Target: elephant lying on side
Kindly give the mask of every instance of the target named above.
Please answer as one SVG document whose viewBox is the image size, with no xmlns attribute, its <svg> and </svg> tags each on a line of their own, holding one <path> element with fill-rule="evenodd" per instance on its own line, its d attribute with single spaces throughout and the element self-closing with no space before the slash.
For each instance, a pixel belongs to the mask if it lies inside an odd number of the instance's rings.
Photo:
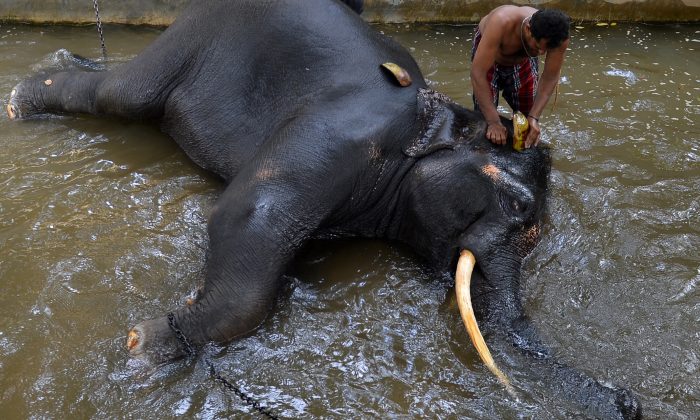
<svg viewBox="0 0 700 420">
<path fill-rule="evenodd" d="M 406 243 L 438 271 L 455 270 L 461 253 L 460 271 L 473 271 L 477 313 L 495 348 L 522 369 L 556 395 L 579 404 L 586 413 L 607 418 L 639 418 L 640 406 L 630 391 L 603 385 L 574 369 L 558 363 L 539 340 L 521 305 L 520 264 L 537 242 L 545 209 L 550 161 L 547 149 L 542 147 L 517 153 L 509 146 L 495 146 L 485 139 L 483 117 L 428 89 L 418 67 L 405 48 L 371 28 L 358 15 L 362 1 L 312 0 L 193 1 L 180 18 L 134 60 L 109 71 L 64 71 L 25 80 L 13 90 L 7 107 L 9 118 L 22 119 L 44 113 L 84 113 L 154 121 L 182 147 L 193 161 L 223 178 L 228 186 L 212 210 L 208 226 L 210 252 L 206 262 L 205 285 L 194 304 L 174 311 L 173 321 L 195 347 L 211 341 L 225 343 L 258 327 L 268 315 L 278 293 L 285 268 L 309 239 L 320 237 L 378 237 Z M 133 356 L 158 364 L 183 355 L 184 347 L 165 315 L 136 325 L 129 334 L 129 350 Z M 471 253 L 476 257 L 476 267 L 468 264 Z"/>
</svg>

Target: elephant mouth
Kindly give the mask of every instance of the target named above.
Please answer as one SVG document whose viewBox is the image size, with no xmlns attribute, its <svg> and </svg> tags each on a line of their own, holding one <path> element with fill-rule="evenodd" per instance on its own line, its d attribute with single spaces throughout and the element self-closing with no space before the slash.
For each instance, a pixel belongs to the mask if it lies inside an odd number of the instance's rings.
<svg viewBox="0 0 700 420">
<path fill-rule="evenodd" d="M 513 394 L 514 391 L 509 379 L 506 376 L 496 365 L 478 326 L 473 309 L 470 290 L 471 276 L 476 263 L 473 253 L 468 250 L 462 250 L 457 265 L 455 277 L 458 305 L 461 316 L 471 340 L 477 351 L 480 357 L 487 367 L 498 379 L 505 387 L 509 393 Z"/>
</svg>

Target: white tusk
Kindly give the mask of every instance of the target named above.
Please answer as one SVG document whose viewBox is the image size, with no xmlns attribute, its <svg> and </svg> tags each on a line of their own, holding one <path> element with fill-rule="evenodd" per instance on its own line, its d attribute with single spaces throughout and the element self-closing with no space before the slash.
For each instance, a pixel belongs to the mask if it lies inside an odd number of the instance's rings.
<svg viewBox="0 0 700 420">
<path fill-rule="evenodd" d="M 513 388 L 505 374 L 497 367 L 483 338 L 476 321 L 471 301 L 470 290 L 470 285 L 472 272 L 475 265 L 475 256 L 468 250 L 462 250 L 460 256 L 455 277 L 458 305 L 462 319 L 466 327 L 468 333 L 480 357 L 488 368 L 499 380 L 506 388 L 509 393 L 515 395 Z"/>
</svg>

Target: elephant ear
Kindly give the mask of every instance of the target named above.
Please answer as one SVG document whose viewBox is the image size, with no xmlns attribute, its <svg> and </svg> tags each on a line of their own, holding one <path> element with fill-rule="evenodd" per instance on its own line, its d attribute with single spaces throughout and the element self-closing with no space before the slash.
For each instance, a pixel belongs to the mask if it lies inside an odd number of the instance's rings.
<svg viewBox="0 0 700 420">
<path fill-rule="evenodd" d="M 417 138 L 403 148 L 404 154 L 410 157 L 419 158 L 439 150 L 454 147 L 458 140 L 465 136 L 467 127 L 462 128 L 455 126 L 455 113 L 453 109 L 456 105 L 451 99 L 444 95 L 429 89 L 419 89 L 417 96 L 417 118 L 420 122 L 421 129 Z"/>
</svg>

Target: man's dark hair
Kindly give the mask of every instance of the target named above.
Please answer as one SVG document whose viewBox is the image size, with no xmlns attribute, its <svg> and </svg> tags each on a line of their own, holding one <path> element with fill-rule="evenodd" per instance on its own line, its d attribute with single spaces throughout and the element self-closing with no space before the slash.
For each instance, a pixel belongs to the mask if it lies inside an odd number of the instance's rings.
<svg viewBox="0 0 700 420">
<path fill-rule="evenodd" d="M 364 4 L 364 0 L 340 0 L 346 4 L 353 10 L 360 15 L 363 11 Z"/>
<path fill-rule="evenodd" d="M 536 12 L 531 16 L 530 23 L 531 33 L 536 40 L 540 40 L 544 38 L 548 40 L 547 45 L 549 49 L 559 47 L 569 36 L 570 18 L 566 14 L 559 10 L 555 9 L 543 9 Z"/>
</svg>

